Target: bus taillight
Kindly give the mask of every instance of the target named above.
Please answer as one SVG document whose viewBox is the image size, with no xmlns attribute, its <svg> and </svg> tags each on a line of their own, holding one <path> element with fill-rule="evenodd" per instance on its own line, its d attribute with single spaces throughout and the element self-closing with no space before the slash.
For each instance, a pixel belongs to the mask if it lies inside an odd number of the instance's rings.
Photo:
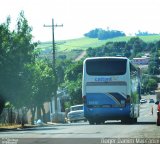
<svg viewBox="0 0 160 144">
<path fill-rule="evenodd" d="M 86 102 L 86 96 L 82 96 L 83 100 L 84 105 Z"/>
</svg>

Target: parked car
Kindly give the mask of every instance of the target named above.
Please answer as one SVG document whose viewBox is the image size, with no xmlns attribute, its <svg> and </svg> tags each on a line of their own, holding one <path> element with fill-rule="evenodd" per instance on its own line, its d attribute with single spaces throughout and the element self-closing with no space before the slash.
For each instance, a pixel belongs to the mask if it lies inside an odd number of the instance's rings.
<svg viewBox="0 0 160 144">
<path fill-rule="evenodd" d="M 150 91 L 149 93 L 150 95 L 154 95 L 155 93 L 155 91 Z"/>
<path fill-rule="evenodd" d="M 151 99 L 150 98 L 149 103 L 155 103 L 153 99 Z"/>
<path fill-rule="evenodd" d="M 87 121 L 87 120 L 84 116 L 84 112 L 83 105 L 75 105 L 70 107 L 70 111 L 67 115 L 68 121 L 72 123 L 73 122 L 79 121 L 82 120 Z"/>
<path fill-rule="evenodd" d="M 147 103 L 147 100 L 145 99 L 141 99 L 140 102 L 140 104 Z"/>
</svg>

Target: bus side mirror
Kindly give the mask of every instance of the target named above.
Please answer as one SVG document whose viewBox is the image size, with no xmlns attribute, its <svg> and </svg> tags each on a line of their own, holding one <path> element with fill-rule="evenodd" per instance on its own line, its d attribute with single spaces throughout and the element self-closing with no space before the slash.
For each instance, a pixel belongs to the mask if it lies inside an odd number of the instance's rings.
<svg viewBox="0 0 160 144">
<path fill-rule="evenodd" d="M 159 103 L 159 101 L 155 102 L 156 105 L 160 104 Z"/>
</svg>

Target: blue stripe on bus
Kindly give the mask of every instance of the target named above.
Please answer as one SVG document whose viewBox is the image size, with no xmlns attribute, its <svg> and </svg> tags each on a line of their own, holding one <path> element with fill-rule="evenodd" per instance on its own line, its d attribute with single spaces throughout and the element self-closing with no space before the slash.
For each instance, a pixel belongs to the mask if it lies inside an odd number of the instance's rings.
<svg viewBox="0 0 160 144">
<path fill-rule="evenodd" d="M 126 107 L 122 108 L 93 108 L 83 107 L 85 108 L 84 112 L 84 116 L 89 119 L 92 119 L 103 118 L 107 120 L 107 119 L 110 120 L 116 120 L 116 119 L 118 120 L 125 117 L 129 117 L 130 115 L 130 107 L 128 104 Z"/>
<path fill-rule="evenodd" d="M 129 117 L 130 113 L 130 105 L 125 105 L 125 102 L 123 106 L 121 105 L 121 101 L 125 101 L 125 97 L 119 93 L 107 93 L 109 94 L 101 93 L 87 93 L 86 96 L 87 103 L 84 108 L 84 113 L 85 117 L 89 119 L 101 117 L 101 118 L 110 119 L 120 119 L 122 117 Z"/>
<path fill-rule="evenodd" d="M 118 93 L 109 93 L 112 95 L 119 101 L 123 100 L 127 100 L 126 99 L 123 95 L 122 97 L 122 94 Z"/>
<path fill-rule="evenodd" d="M 99 104 L 97 105 L 102 104 L 111 104 L 111 105 L 115 104 L 119 104 L 122 100 L 125 101 L 124 95 L 123 97 L 121 94 L 117 93 L 88 93 L 86 94 L 87 104 L 91 105 L 89 104 L 93 105 L 92 104 L 94 105 Z"/>
</svg>

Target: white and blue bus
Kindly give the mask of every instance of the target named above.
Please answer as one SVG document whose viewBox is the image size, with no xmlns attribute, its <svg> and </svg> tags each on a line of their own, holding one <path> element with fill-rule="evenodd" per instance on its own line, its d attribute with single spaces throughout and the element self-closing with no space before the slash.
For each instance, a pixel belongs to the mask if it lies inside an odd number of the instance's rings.
<svg viewBox="0 0 160 144">
<path fill-rule="evenodd" d="M 107 120 L 121 120 L 122 123 L 136 123 L 139 115 L 140 87 L 140 70 L 134 66 L 128 58 L 124 57 L 95 57 L 91 58 L 87 58 L 84 60 L 83 67 L 82 93 L 84 104 L 84 115 L 91 124 L 97 123 L 95 124 L 103 123 Z"/>
</svg>

